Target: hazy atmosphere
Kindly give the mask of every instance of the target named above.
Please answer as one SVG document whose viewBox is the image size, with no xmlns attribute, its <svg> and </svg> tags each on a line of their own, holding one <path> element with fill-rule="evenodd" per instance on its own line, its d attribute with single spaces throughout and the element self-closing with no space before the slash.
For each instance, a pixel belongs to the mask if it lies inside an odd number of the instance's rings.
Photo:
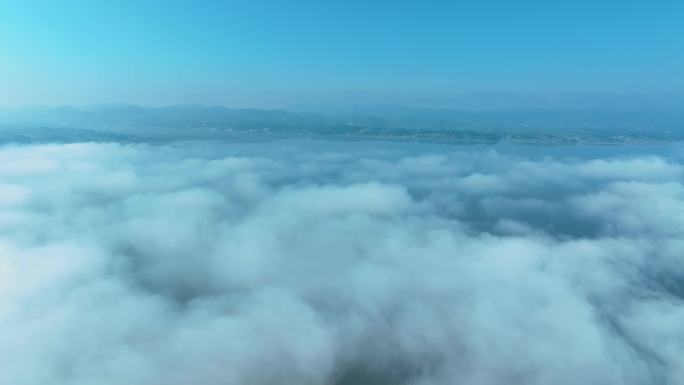
<svg viewBox="0 0 684 385">
<path fill-rule="evenodd" d="M 0 0 L 0 385 L 578 385 L 684 385 L 684 1 L 268 1 L 170 1 Z"/>
<path fill-rule="evenodd" d="M 450 108 L 470 107 L 474 93 L 477 107 L 484 108 L 495 102 L 520 103 L 520 94 L 533 106 L 546 99 L 561 96 L 588 99 L 590 105 L 615 97 L 637 97 L 645 92 L 667 100 L 668 94 L 684 94 L 684 3 L 676 0 L 482 1 L 357 1 L 271 1 L 173 1 L 151 0 L 95 1 L 0 0 L 0 106 L 85 104 L 121 102 L 156 106 L 195 103 L 239 107 L 280 108 L 316 104 L 406 104 L 414 106 Z"/>
</svg>

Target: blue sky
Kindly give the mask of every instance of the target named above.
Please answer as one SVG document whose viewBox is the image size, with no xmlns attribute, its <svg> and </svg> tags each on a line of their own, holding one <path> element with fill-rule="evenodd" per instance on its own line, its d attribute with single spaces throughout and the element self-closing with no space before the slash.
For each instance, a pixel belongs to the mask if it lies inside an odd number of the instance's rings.
<svg viewBox="0 0 684 385">
<path fill-rule="evenodd" d="M 457 96 L 478 93 L 532 94 L 579 93 L 680 93 L 684 91 L 684 1 L 645 0 L 545 1 L 524 0 L 440 1 L 276 1 L 70 0 L 0 0 L 0 105 L 79 104 L 119 102 L 149 104 L 204 103 L 243 107 L 279 107 L 303 104 L 397 103 L 448 107 Z"/>
</svg>

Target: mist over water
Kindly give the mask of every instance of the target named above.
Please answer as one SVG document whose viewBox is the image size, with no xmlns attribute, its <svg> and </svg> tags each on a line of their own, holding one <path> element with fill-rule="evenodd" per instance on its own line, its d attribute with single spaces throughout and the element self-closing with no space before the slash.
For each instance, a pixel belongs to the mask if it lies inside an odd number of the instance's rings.
<svg viewBox="0 0 684 385">
<path fill-rule="evenodd" d="M 408 143 L 288 140 L 254 143 L 193 142 L 164 145 L 128 144 L 81 144 L 4 146 L 0 153 L 0 383 L 18 385 L 355 384 L 684 384 L 684 159 L 681 145 L 600 147 L 456 146 Z"/>
</svg>

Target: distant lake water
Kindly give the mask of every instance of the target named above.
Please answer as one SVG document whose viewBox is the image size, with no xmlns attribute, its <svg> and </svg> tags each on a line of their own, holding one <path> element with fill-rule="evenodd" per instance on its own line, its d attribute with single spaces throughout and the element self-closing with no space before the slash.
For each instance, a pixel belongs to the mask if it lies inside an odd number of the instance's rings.
<svg viewBox="0 0 684 385">
<path fill-rule="evenodd" d="M 278 136 L 259 135 L 254 137 L 245 136 L 214 141 L 192 141 L 176 142 L 172 146 L 195 147 L 202 151 L 216 151 L 218 156 L 222 154 L 252 156 L 273 156 L 304 153 L 353 153 L 360 157 L 380 158 L 402 156 L 443 155 L 456 152 L 470 154 L 474 157 L 493 151 L 500 154 L 533 160 L 548 157 L 560 159 L 572 158 L 585 159 L 612 158 L 642 156 L 659 156 L 674 161 L 684 161 L 684 142 L 666 143 L 653 143 L 606 145 L 577 144 L 573 145 L 546 145 L 501 143 L 495 144 L 454 144 L 385 140 L 355 140 L 333 139 L 293 138 Z"/>
</svg>

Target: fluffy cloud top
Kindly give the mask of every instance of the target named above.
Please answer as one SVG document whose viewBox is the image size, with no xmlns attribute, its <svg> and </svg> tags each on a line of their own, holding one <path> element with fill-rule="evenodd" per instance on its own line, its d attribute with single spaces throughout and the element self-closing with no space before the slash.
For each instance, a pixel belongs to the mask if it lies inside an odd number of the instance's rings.
<svg viewBox="0 0 684 385">
<path fill-rule="evenodd" d="M 684 380 L 684 167 L 675 157 L 643 155 L 572 158 L 561 156 L 521 156 L 493 150 L 460 150 L 397 144 L 372 149 L 351 143 L 337 145 L 303 142 L 279 142 L 232 145 L 200 144 L 152 145 L 86 144 L 3 147 L 0 156 L 0 383 L 17 385 L 342 384 L 683 384 Z"/>
</svg>

